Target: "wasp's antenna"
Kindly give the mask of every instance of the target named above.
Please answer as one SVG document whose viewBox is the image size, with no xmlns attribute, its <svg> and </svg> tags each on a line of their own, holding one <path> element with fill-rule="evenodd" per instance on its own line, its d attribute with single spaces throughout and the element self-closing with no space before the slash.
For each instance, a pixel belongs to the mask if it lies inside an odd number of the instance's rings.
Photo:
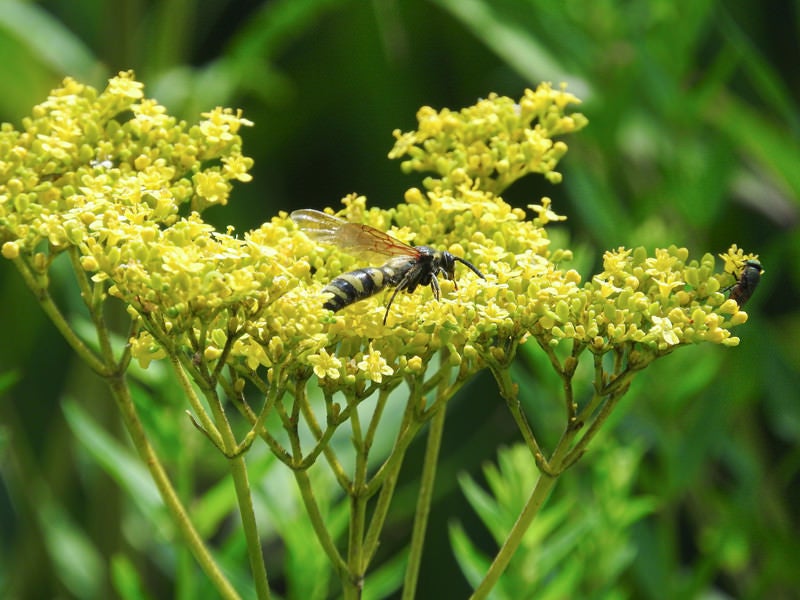
<svg viewBox="0 0 800 600">
<path fill-rule="evenodd" d="M 485 277 L 473 264 L 466 260 L 456 256 L 452 256 L 455 260 L 465 265 L 470 269 L 482 279 L 486 279 Z"/>
</svg>

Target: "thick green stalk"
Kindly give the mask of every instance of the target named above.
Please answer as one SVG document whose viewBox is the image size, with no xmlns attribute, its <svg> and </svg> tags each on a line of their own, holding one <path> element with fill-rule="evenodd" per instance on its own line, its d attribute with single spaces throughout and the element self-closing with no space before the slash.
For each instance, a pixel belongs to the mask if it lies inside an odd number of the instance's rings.
<svg viewBox="0 0 800 600">
<path fill-rule="evenodd" d="M 150 444 L 129 392 L 124 376 L 107 378 L 112 393 L 132 441 L 155 483 L 165 504 L 172 515 L 173 520 L 190 550 L 222 598 L 232 600 L 239 600 L 240 597 L 220 569 L 195 528 L 154 450 Z"/>
<path fill-rule="evenodd" d="M 258 528 L 253 507 L 252 498 L 244 457 L 240 455 L 229 460 L 231 473 L 234 481 L 241 518 L 246 540 L 246 545 L 250 564 L 254 579 L 257 596 L 260 600 L 267 600 L 271 597 L 269 587 L 264 559 L 262 554 Z"/>
<path fill-rule="evenodd" d="M 318 539 L 329 559 L 336 569 L 342 581 L 346 578 L 348 567 L 337 548 L 327 528 L 315 497 L 314 492 L 307 473 L 305 470 L 295 470 L 294 474 L 305 508 Z"/>
<path fill-rule="evenodd" d="M 507 538 L 481 582 L 471 596 L 471 600 L 481 600 L 487 597 L 498 581 L 520 544 L 531 523 L 540 510 L 552 489 L 558 477 L 541 472 L 539 479 L 523 510 L 511 530 Z"/>
<path fill-rule="evenodd" d="M 229 467 L 234 482 L 239 510 L 244 531 L 249 561 L 256 589 L 257 597 L 261 600 L 269 600 L 270 594 L 265 564 L 262 552 L 254 510 L 244 456 L 239 455 L 229 459 Z M 227 456 L 234 456 L 237 445 L 236 439 L 218 396 L 214 390 L 209 388 L 204 390 L 217 426 L 222 437 L 223 449 Z"/>
<path fill-rule="evenodd" d="M 402 596 L 403 600 L 413 600 L 415 594 L 424 547 L 424 543 L 438 463 L 439 452 L 443 435 L 446 412 L 446 406 L 442 405 L 431 419 L 416 510 L 409 554 L 407 563 Z"/>
<path fill-rule="evenodd" d="M 19 259 L 15 261 L 26 283 L 36 296 L 42 308 L 58 330 L 81 358 L 106 381 L 119 410 L 126 428 L 141 459 L 147 468 L 162 498 L 186 544 L 220 595 L 224 599 L 237 600 L 241 598 L 222 572 L 195 528 L 148 438 L 131 397 L 123 371 L 130 354 L 126 351 L 120 363 L 116 363 L 110 346 L 101 313 L 102 306 L 91 302 L 92 294 L 87 295 L 87 290 L 82 288 L 82 295 L 92 315 L 92 320 L 98 328 L 98 334 L 101 346 L 102 358 L 94 354 L 74 332 L 50 296 L 46 288 L 39 284 L 24 262 Z M 80 285 L 82 273 L 75 273 Z"/>
<path fill-rule="evenodd" d="M 348 404 L 351 409 L 352 442 L 356 452 L 356 459 L 354 472 L 353 483 L 348 493 L 350 497 L 350 511 L 348 545 L 348 568 L 349 576 L 346 581 L 342 582 L 344 587 L 344 596 L 347 600 L 360 598 L 363 584 L 363 575 L 365 571 L 364 558 L 364 543 L 366 528 L 366 507 L 369 496 L 365 494 L 367 481 L 368 449 L 364 443 L 363 432 L 355 398 L 348 398 Z"/>
</svg>

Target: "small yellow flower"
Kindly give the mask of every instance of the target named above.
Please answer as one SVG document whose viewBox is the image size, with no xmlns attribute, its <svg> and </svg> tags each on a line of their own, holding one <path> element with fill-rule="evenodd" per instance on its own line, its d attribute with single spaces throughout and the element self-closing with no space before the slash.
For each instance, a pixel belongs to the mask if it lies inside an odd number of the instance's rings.
<svg viewBox="0 0 800 600">
<path fill-rule="evenodd" d="M 555 182 L 561 175 L 554 170 L 568 148 L 555 138 L 587 124 L 582 114 L 566 112 L 578 99 L 546 84 L 516 100 L 494 94 L 461 111 L 420 109 L 418 131 L 397 134 L 391 157 L 403 158 L 403 169 L 433 174 L 404 194 L 405 201 L 388 210 L 367 206 L 366 198 L 353 194 L 343 200 L 342 218 L 350 222 L 367 224 L 411 244 L 428 245 L 472 262 L 485 276 L 483 280 L 459 263 L 452 282 L 440 277 L 440 300 L 426 284 L 394 298 L 387 327 L 382 322 L 390 288 L 334 314 L 323 308 L 325 286 L 344 271 L 383 264 L 386 256 L 369 259 L 335 244 L 313 244 L 284 213 L 237 238 L 231 229 L 219 233 L 201 217 L 205 206 L 227 203 L 234 181 L 249 182 L 252 159 L 241 154 L 240 128 L 252 124 L 238 111 L 219 108 L 204 114 L 203 122 L 189 125 L 172 117 L 157 102 L 143 97 L 141 84 L 123 72 L 102 93 L 68 80 L 34 111 L 19 133 L 10 126 L 0 129 L 0 146 L 7 148 L 0 167 L 12 175 L 0 183 L 0 221 L 3 258 L 26 261 L 36 274 L 49 268 L 54 253 L 73 250 L 94 284 L 126 303 L 141 332 L 131 343 L 134 356 L 143 364 L 166 355 L 156 340 L 166 340 L 204 360 L 226 359 L 232 368 L 264 372 L 267 379 L 291 364 L 345 390 L 363 389 L 365 380 L 391 387 L 399 374 L 423 377 L 440 350 L 448 348 L 450 362 L 465 376 L 492 361 L 512 361 L 517 346 L 532 336 L 544 347 L 574 340 L 600 353 L 643 344 L 667 351 L 676 345 L 706 341 L 734 345 L 729 329 L 747 319 L 736 303 L 720 294 L 750 256 L 733 245 L 723 257 L 726 273 L 716 273 L 713 254 L 689 262 L 687 249 L 618 249 L 604 253 L 603 271 L 584 281 L 578 272 L 561 265 L 572 258 L 568 249 L 554 248 L 546 226 L 564 218 L 553 211 L 549 197 L 529 207 L 533 215 L 508 204 L 499 194 L 518 178 L 535 171 Z"/>
<path fill-rule="evenodd" d="M 314 373 L 321 379 L 339 379 L 341 373 L 342 363 L 337 357 L 330 354 L 323 348 L 317 354 L 313 354 L 307 357 L 307 361 L 313 368 Z"/>
<path fill-rule="evenodd" d="M 428 190 L 454 190 L 473 183 L 483 191 L 500 193 L 516 180 L 536 171 L 553 183 L 561 182 L 561 174 L 554 170 L 568 148 L 563 141 L 554 142 L 552 137 L 577 131 L 588 123 L 581 113 L 566 114 L 567 107 L 580 101 L 562 90 L 555 90 L 548 84 L 541 84 L 535 90 L 527 90 L 519 101 L 493 93 L 473 105 L 456 112 L 449 109 L 437 111 L 430 107 L 423 107 L 417 112 L 418 130 L 409 133 L 394 132 L 396 142 L 389 158 L 405 158 L 401 166 L 405 172 L 417 171 L 431 172 L 436 175 L 425 179 L 424 184 Z"/>
<path fill-rule="evenodd" d="M 547 197 L 543 197 L 541 201 L 541 205 L 532 204 L 527 206 L 537 214 L 536 222 L 542 226 L 546 225 L 550 222 L 564 221 L 568 217 L 559 215 L 550 209 L 551 203 L 551 199 Z"/>
<path fill-rule="evenodd" d="M 252 180 L 252 176 L 248 172 L 253 165 L 253 160 L 252 158 L 239 155 L 222 157 L 223 166 L 223 173 L 227 179 L 235 179 L 241 182 L 248 182 Z"/>
<path fill-rule="evenodd" d="M 361 361 L 357 363 L 358 370 L 366 372 L 367 378 L 377 383 L 381 383 L 384 375 L 389 376 L 394 373 L 394 369 L 387 364 L 387 362 L 380 352 L 373 349 L 372 343 L 370 343 L 367 353 Z"/>
<path fill-rule="evenodd" d="M 665 300 L 670 294 L 674 288 L 683 286 L 686 284 L 682 281 L 665 281 L 662 279 L 654 278 L 653 281 L 657 286 L 659 293 L 659 299 Z"/>
<path fill-rule="evenodd" d="M 126 72 L 120 72 L 117 77 L 110 79 L 107 90 L 110 95 L 115 96 L 125 97 L 133 99 L 140 99 L 143 95 L 143 84 L 135 80 L 131 70 Z"/>
<path fill-rule="evenodd" d="M 230 185 L 220 172 L 216 171 L 206 171 L 194 175 L 193 180 L 196 186 L 197 193 L 205 199 L 208 203 L 225 205 L 231 189 Z"/>
<path fill-rule="evenodd" d="M 218 107 L 212 111 L 200 114 L 207 120 L 200 123 L 200 128 L 204 135 L 212 144 L 225 143 L 232 141 L 242 125 L 247 126 L 253 126 L 252 122 L 242 117 L 242 111 L 238 110 L 235 112 L 228 108 Z"/>
<path fill-rule="evenodd" d="M 680 344 L 680 339 L 676 333 L 672 323 L 669 318 L 664 317 L 652 316 L 651 319 L 653 325 L 650 329 L 651 334 L 661 338 L 669 346 Z"/>
</svg>

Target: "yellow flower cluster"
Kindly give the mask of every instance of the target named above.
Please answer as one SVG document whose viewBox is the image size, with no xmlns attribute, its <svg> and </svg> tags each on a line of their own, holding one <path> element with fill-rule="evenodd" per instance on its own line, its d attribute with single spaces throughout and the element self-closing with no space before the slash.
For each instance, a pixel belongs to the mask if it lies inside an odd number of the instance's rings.
<svg viewBox="0 0 800 600">
<path fill-rule="evenodd" d="M 116 242 L 136 235 L 138 230 L 175 224 L 181 203 L 198 212 L 210 204 L 226 204 L 231 180 L 248 181 L 252 160 L 242 155 L 238 128 L 251 123 L 227 109 L 217 109 L 204 115 L 206 121 L 192 127 L 166 114 L 165 108 L 143 97 L 142 85 L 128 71 L 110 80 L 108 87 L 100 93 L 69 78 L 43 103 L 34 108 L 32 116 L 24 119 L 20 132 L 5 124 L 0 132 L 0 219 L 3 242 L 13 244 L 3 250 L 7 253 L 38 251 L 46 240 L 52 253 L 94 241 L 111 248 Z"/>
<path fill-rule="evenodd" d="M 391 234 L 413 244 L 430 244 L 471 260 L 487 277 L 483 281 L 466 269 L 456 272 L 456 283 L 442 281 L 442 300 L 435 302 L 429 289 L 419 289 L 413 294 L 399 294 L 391 308 L 387 326 L 381 324 L 387 297 L 381 294 L 348 307 L 333 316 L 319 307 L 326 297 L 320 290 L 333 278 L 362 264 L 332 247 L 312 248 L 306 259 L 313 283 L 303 283 L 292 293 L 293 321 L 311 316 L 307 326 L 319 319 L 325 322 L 324 335 L 318 339 L 325 346 L 299 359 L 310 364 L 319 378 L 345 387 L 363 377 L 377 382 L 393 380 L 425 365 L 442 349 L 448 349 L 448 360 L 470 373 L 481 369 L 487 360 L 506 362 L 514 357 L 505 351 L 533 335 L 543 344 L 554 345 L 570 339 L 600 355 L 611 350 L 640 349 L 650 357 L 668 352 L 678 345 L 705 341 L 733 346 L 740 340 L 730 335 L 730 328 L 744 322 L 748 316 L 721 292 L 722 286 L 730 283 L 730 275 L 715 273 L 711 254 L 690 262 L 687 250 L 673 247 L 649 255 L 641 248 L 606 253 L 604 271 L 583 284 L 577 271 L 559 268 L 558 263 L 570 259 L 568 251 L 551 251 L 543 224 L 557 218 L 546 199 L 533 210 L 541 216 L 527 221 L 522 210 L 510 208 L 502 199 L 488 195 L 480 202 L 473 198 L 469 210 L 445 208 L 452 199 L 439 191 L 425 194 L 413 189 L 406 195 L 407 202 L 390 211 L 367 210 L 363 198 L 347 198 L 344 216 L 383 227 L 397 223 Z"/>
<path fill-rule="evenodd" d="M 554 137 L 581 130 L 589 121 L 581 113 L 565 113 L 567 106 L 581 102 L 563 88 L 555 91 L 550 84 L 542 83 L 534 90 L 528 89 L 519 101 L 492 93 L 487 98 L 457 112 L 446 109 L 437 111 L 430 107 L 423 107 L 417 112 L 418 130 L 410 133 L 393 132 L 397 142 L 390 153 L 389 158 L 409 157 L 402 162 L 404 172 L 420 171 L 437 173 L 438 177 L 429 177 L 423 182 L 427 189 L 454 189 L 468 182 L 479 181 L 481 189 L 499 194 L 516 180 L 529 173 L 540 173 L 553 183 L 561 182 L 561 174 L 554 169 L 567 150 L 567 145 Z"/>
<path fill-rule="evenodd" d="M 531 207 L 533 218 L 507 204 L 496 192 L 527 172 L 539 172 L 556 181 L 555 165 L 567 146 L 551 137 L 581 128 L 586 118 L 563 113 L 576 98 L 543 85 L 517 102 L 494 95 L 458 113 L 421 110 L 419 131 L 398 136 L 393 156 L 408 155 L 406 170 L 432 170 L 442 178 L 426 182 L 427 193 L 412 187 L 398 207 L 386 211 L 367 207 L 364 197 L 346 197 L 342 218 L 376 227 L 411 245 L 430 245 L 471 261 L 486 277 L 485 281 L 458 263 L 455 282 L 441 281 L 441 300 L 435 302 L 430 287 L 397 295 L 384 327 L 385 294 L 378 294 L 333 314 L 324 308 L 323 286 L 350 269 L 379 264 L 312 241 L 284 214 L 240 237 L 214 231 L 199 215 L 207 205 L 227 202 L 231 181 L 247 181 L 251 160 L 241 154 L 240 126 L 251 124 L 231 110 L 216 109 L 195 126 L 176 121 L 154 102 L 143 98 L 142 85 L 123 72 L 100 94 L 69 79 L 24 122 L 20 133 L 5 125 L 0 135 L 0 233 L 4 256 L 44 270 L 54 254 L 70 249 L 93 282 L 124 301 L 141 328 L 132 342 L 134 354 L 143 364 L 172 352 L 189 352 L 215 370 L 221 360 L 247 373 L 294 370 L 301 379 L 312 372 L 332 389 L 373 384 L 388 386 L 411 374 L 424 374 L 429 361 L 441 351 L 464 374 L 476 372 L 488 362 L 510 362 L 517 345 L 532 336 L 551 346 L 569 338 L 600 353 L 630 345 L 666 353 L 677 345 L 705 341 L 730 345 L 739 342 L 728 330 L 747 319 L 733 300 L 726 301 L 720 287 L 730 284 L 731 274 L 715 274 L 712 255 L 690 262 L 686 249 L 670 248 L 648 256 L 642 249 L 607 252 L 603 271 L 584 284 L 578 272 L 560 267 L 571 258 L 569 250 L 551 249 L 545 225 L 564 219 L 553 211 L 548 198 Z M 748 258 L 734 248 L 727 255 L 733 266 Z M 181 216 L 180 205 L 189 204 L 188 216 Z"/>
</svg>

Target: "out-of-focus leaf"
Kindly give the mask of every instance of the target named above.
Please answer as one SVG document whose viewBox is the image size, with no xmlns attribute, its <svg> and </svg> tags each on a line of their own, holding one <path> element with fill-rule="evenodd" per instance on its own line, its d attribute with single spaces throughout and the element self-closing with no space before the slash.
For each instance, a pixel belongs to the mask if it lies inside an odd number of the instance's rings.
<svg viewBox="0 0 800 600">
<path fill-rule="evenodd" d="M 102 589 L 105 572 L 104 561 L 88 535 L 78 527 L 60 505 L 52 501 L 49 492 L 39 494 L 35 509 L 49 554 L 60 580 L 76 598 L 96 598 Z"/>
<path fill-rule="evenodd" d="M 492 3 L 479 0 L 436 0 L 436 3 L 449 11 L 488 45 L 522 76 L 531 82 L 542 81 L 566 82 L 572 92 L 585 99 L 592 95 L 589 83 L 581 76 L 572 72 L 546 45 L 542 44 L 517 20 L 513 21 L 505 19 L 493 9 Z"/>
<path fill-rule="evenodd" d="M 19 379 L 19 373 L 15 371 L 7 371 L 0 374 L 0 393 L 4 392 L 12 387 Z"/>
<path fill-rule="evenodd" d="M 61 74 L 68 73 L 84 81 L 93 82 L 104 71 L 90 49 L 61 22 L 37 4 L 12 1 L 4 1 L 0 10 L 0 28 L 2 36 L 14 40 L 42 64 L 48 67 L 52 73 Z M 6 63 L 14 61 L 2 61 Z"/>
<path fill-rule="evenodd" d="M 568 597 L 605 597 L 600 591 L 615 589 L 616 580 L 637 554 L 630 543 L 627 528 L 655 508 L 651 498 L 630 496 L 635 473 L 643 451 L 635 447 L 622 447 L 606 444 L 590 466 L 593 483 L 590 503 L 579 481 L 567 479 L 562 482 L 568 489 L 552 498 L 543 508 L 524 535 L 521 544 L 492 595 L 497 598 L 534 597 L 552 599 Z M 504 541 L 522 507 L 533 491 L 538 475 L 537 468 L 526 446 L 520 445 L 499 452 L 498 467 L 488 465 L 483 470 L 492 493 L 483 492 L 470 478 L 461 477 L 461 486 L 472 507 L 500 543 Z M 491 557 L 483 556 L 459 525 L 451 525 L 450 530 L 451 543 L 463 573 L 474 587 L 483 576 Z"/>
<path fill-rule="evenodd" d="M 143 583 L 136 568 L 126 556 L 121 554 L 116 554 L 111 561 L 111 567 L 112 581 L 115 591 L 122 600 L 149 600 L 150 596 L 145 592 Z"/>
<path fill-rule="evenodd" d="M 63 404 L 63 410 L 66 420 L 76 437 L 100 466 L 120 485 L 148 518 L 154 523 L 164 523 L 163 515 L 164 507 L 156 487 L 142 463 L 130 449 L 111 436 L 90 417 L 76 401 L 66 400 Z"/>
<path fill-rule="evenodd" d="M 364 592 L 362 596 L 363 600 L 380 600 L 392 597 L 395 592 L 401 587 L 405 573 L 405 569 L 407 558 L 407 552 L 404 551 L 395 555 L 389 560 L 373 571 L 369 573 L 365 580 Z"/>
<path fill-rule="evenodd" d="M 762 110 L 750 106 L 733 96 L 729 96 L 718 101 L 708 112 L 709 120 L 740 149 L 758 162 L 775 176 L 791 190 L 792 194 L 788 196 L 796 205 L 800 204 L 800 171 L 797 167 L 800 162 L 800 143 L 787 133 L 784 125 L 767 120 Z"/>
<path fill-rule="evenodd" d="M 462 572 L 473 588 L 479 584 L 490 565 L 490 561 L 486 557 L 472 542 L 461 524 L 457 522 L 452 522 L 449 527 L 450 540 L 454 553 Z"/>
</svg>

